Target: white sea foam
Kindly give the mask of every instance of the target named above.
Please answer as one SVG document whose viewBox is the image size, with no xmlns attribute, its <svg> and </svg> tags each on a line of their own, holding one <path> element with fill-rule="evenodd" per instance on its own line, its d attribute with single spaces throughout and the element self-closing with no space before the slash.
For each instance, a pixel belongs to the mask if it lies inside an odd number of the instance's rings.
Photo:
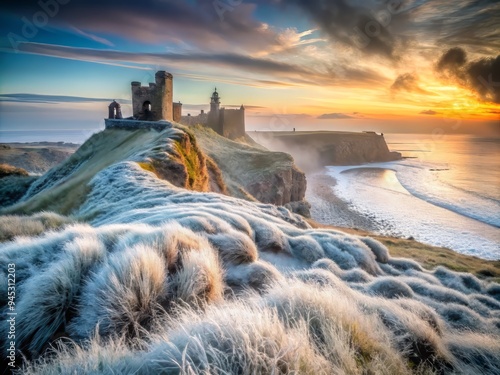
<svg viewBox="0 0 500 375">
<path fill-rule="evenodd" d="M 334 188 L 337 195 L 351 204 L 353 209 L 366 215 L 378 222 L 382 233 L 401 236 L 411 236 L 420 241 L 434 245 L 447 247 L 461 253 L 478 256 L 487 259 L 500 259 L 500 231 L 498 227 L 500 223 L 500 205 L 498 201 L 456 188 L 439 180 L 439 167 L 434 164 L 421 162 L 415 159 L 389 163 L 377 163 L 354 167 L 329 167 L 327 172 L 339 182 Z"/>
</svg>

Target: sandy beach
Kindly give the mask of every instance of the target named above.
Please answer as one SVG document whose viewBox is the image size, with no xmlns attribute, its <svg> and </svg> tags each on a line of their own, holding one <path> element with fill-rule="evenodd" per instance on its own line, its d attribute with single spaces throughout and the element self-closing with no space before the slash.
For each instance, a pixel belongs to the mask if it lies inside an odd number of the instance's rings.
<svg viewBox="0 0 500 375">
<path fill-rule="evenodd" d="M 367 217 L 351 209 L 349 203 L 336 196 L 332 188 L 336 185 L 336 179 L 326 174 L 324 169 L 315 173 L 307 174 L 307 181 L 308 187 L 306 193 L 306 198 L 311 205 L 311 215 L 314 220 L 321 224 L 332 225 L 340 227 L 355 228 L 370 231 L 376 231 L 378 228 L 377 224 Z"/>
</svg>

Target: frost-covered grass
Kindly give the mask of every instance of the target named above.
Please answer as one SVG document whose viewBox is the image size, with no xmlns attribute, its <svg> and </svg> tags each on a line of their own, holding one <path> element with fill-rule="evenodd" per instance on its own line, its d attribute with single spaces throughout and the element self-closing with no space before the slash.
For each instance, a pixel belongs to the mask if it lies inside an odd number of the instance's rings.
<svg viewBox="0 0 500 375">
<path fill-rule="evenodd" d="M 113 129 L 103 131 L 94 135 L 72 155 L 60 165 L 53 168 L 32 184 L 20 202 L 4 211 L 4 213 L 28 214 L 42 210 L 54 211 L 64 214 L 69 214 L 85 200 L 88 192 L 87 184 L 98 172 L 115 163 L 126 160 L 142 161 L 154 155 L 154 151 L 163 152 L 168 151 L 169 145 L 176 134 L 181 134 L 178 130 L 169 129 L 162 132 L 143 130 L 134 131 Z"/>
<path fill-rule="evenodd" d="M 411 258 L 415 260 L 426 269 L 431 270 L 439 266 L 443 266 L 454 271 L 471 273 L 481 278 L 496 282 L 500 282 L 500 261 L 490 261 L 475 257 L 457 253 L 449 249 L 432 246 L 420 243 L 415 240 L 381 236 L 370 233 L 360 230 L 349 228 L 340 228 L 328 226 L 324 226 L 309 220 L 311 225 L 317 228 L 329 228 L 360 236 L 369 236 L 384 244 L 389 250 L 392 257 L 402 257 Z"/>
<path fill-rule="evenodd" d="M 386 247 L 376 240 L 325 229 L 313 229 L 300 218 L 279 207 L 254 203 L 212 193 L 197 193 L 174 187 L 131 161 L 113 165 L 94 176 L 86 200 L 76 215 L 84 216 L 99 207 L 89 224 L 77 224 L 33 238 L 25 237 L 3 244 L 0 249 L 0 263 L 16 262 L 17 288 L 17 346 L 27 359 L 24 373 L 197 373 L 212 374 L 297 373 L 314 374 L 495 373 L 500 370 L 500 285 L 482 281 L 472 275 L 439 268 L 428 272 L 412 260 L 391 257 Z M 6 309 L 6 296 L 2 295 L 1 309 Z M 2 321 L 2 338 L 9 326 Z"/>
<path fill-rule="evenodd" d="M 87 223 L 74 223 L 36 237 L 25 236 L 0 244 L 0 311 L 5 314 L 7 306 L 6 263 L 16 263 L 16 343 L 20 360 L 26 358 L 19 373 L 34 374 L 431 374 L 500 374 L 500 285 L 482 280 L 471 274 L 452 271 L 443 267 L 427 270 L 414 260 L 394 257 L 382 243 L 366 236 L 350 235 L 331 229 L 313 228 L 300 217 L 281 207 L 251 202 L 213 193 L 199 193 L 176 187 L 131 160 L 113 164 L 97 173 L 91 180 L 83 203 L 73 214 L 78 218 L 87 218 Z M 0 339 L 5 340 L 8 324 L 4 319 L 0 324 Z M 6 350 L 7 342 L 1 341 L 2 351 Z"/>
</svg>

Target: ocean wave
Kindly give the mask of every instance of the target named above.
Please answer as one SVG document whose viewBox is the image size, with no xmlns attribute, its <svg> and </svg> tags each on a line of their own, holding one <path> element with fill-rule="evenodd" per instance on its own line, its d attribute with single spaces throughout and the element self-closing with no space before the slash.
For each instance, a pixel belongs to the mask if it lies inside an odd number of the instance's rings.
<svg viewBox="0 0 500 375">
<path fill-rule="evenodd" d="M 405 161 L 397 163 L 381 163 L 352 167 L 329 167 L 329 174 L 338 181 L 334 189 L 339 197 L 349 202 L 353 209 L 372 218 L 379 223 L 380 233 L 397 236 L 412 236 L 419 241 L 449 248 L 461 253 L 478 256 L 487 259 L 500 259 L 498 244 L 500 240 L 500 231 L 495 226 L 495 212 L 499 211 L 489 202 L 457 189 L 456 191 L 442 183 L 434 176 L 417 164 Z M 457 197 L 457 190 L 462 194 L 457 202 L 453 202 L 453 197 Z M 420 190 L 417 184 L 424 185 Z M 480 216 L 481 211 L 486 214 Z M 480 220 L 470 216 L 477 216 Z M 456 194 L 451 196 L 445 194 Z M 473 208 L 469 207 L 476 204 Z"/>
</svg>

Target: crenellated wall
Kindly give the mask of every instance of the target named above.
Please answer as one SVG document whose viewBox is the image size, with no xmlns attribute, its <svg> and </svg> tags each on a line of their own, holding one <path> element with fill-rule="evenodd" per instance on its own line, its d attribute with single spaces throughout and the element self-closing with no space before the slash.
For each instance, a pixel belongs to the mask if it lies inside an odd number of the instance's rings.
<svg viewBox="0 0 500 375">
<path fill-rule="evenodd" d="M 141 86 L 140 82 L 135 81 L 131 83 L 132 97 L 133 117 L 140 120 L 149 121 L 155 121 L 162 120 L 173 121 L 173 77 L 171 74 L 164 71 L 158 71 L 155 76 L 155 83 L 149 83 L 149 86 Z M 151 106 L 151 111 L 145 110 L 144 104 L 149 102 Z"/>
</svg>

